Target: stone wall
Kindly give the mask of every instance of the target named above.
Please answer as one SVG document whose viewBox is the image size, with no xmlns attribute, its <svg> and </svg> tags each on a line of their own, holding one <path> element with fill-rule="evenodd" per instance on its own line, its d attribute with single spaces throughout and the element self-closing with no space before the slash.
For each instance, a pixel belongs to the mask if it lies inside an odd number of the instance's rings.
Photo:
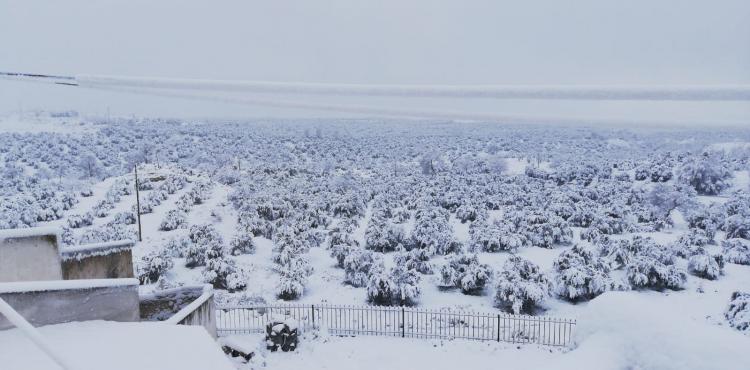
<svg viewBox="0 0 750 370">
<path fill-rule="evenodd" d="M 132 253 L 130 249 L 122 249 L 115 252 L 104 254 L 94 254 L 77 258 L 65 258 L 65 254 L 63 254 L 62 271 L 63 279 L 67 280 L 84 279 L 101 279 L 134 278 L 132 258 Z"/>
</svg>

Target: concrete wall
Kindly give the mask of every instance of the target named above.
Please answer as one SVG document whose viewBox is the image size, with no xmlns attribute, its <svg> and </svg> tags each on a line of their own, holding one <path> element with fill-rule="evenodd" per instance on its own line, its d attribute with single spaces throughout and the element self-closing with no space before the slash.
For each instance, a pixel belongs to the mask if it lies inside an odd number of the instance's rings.
<svg viewBox="0 0 750 370">
<path fill-rule="evenodd" d="M 132 253 L 130 249 L 124 249 L 109 254 L 84 256 L 79 259 L 75 258 L 68 259 L 64 259 L 62 263 L 62 271 L 63 279 L 67 280 L 84 279 L 103 279 L 130 278 L 134 277 L 132 258 Z"/>
<path fill-rule="evenodd" d="M 109 280 L 35 282 L 28 286 L 20 286 L 13 283 L 0 284 L 0 297 L 35 326 L 63 323 L 74 321 L 101 320 L 128 322 L 140 321 L 139 309 L 138 281 L 134 279 L 111 279 Z M 13 327 L 1 313 L 0 316 L 0 330 L 8 329 Z"/>
<path fill-rule="evenodd" d="M 41 230 L 36 232 L 32 229 L 24 229 L 12 234 L 8 232 L 0 234 L 0 282 L 32 281 L 39 280 L 62 280 L 61 259 L 59 253 L 56 232 Z"/>
</svg>

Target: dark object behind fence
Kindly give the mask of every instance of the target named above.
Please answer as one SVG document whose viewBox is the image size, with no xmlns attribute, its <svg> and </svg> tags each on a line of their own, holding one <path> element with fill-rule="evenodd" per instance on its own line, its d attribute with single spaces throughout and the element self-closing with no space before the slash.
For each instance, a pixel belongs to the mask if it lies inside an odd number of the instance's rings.
<svg viewBox="0 0 750 370">
<path fill-rule="evenodd" d="M 534 316 L 483 313 L 459 311 L 377 306 L 351 306 L 291 304 L 283 305 L 239 307 L 223 307 L 216 310 L 218 336 L 234 334 L 265 333 L 267 323 L 280 317 L 292 318 L 298 322 L 298 330 L 302 332 L 315 328 L 322 328 L 334 335 L 372 335 L 402 337 L 446 339 L 463 339 L 517 343 L 529 343 L 553 346 L 566 346 L 571 343 L 572 332 L 576 324 L 576 320 Z"/>
</svg>

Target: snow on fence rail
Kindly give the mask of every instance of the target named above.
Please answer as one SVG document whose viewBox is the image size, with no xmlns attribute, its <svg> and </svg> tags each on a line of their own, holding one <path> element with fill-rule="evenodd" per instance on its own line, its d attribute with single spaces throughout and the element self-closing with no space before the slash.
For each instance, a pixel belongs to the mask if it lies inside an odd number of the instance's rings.
<svg viewBox="0 0 750 370">
<path fill-rule="evenodd" d="M 265 333 L 265 325 L 271 318 L 284 317 L 296 320 L 301 331 L 317 328 L 323 328 L 333 335 L 370 335 L 421 338 L 450 339 L 458 338 L 474 340 L 519 343 L 531 343 L 552 346 L 567 346 L 571 341 L 572 333 L 576 325 L 576 320 L 534 316 L 484 313 L 399 307 L 369 306 L 353 306 L 291 304 L 287 305 L 252 306 L 244 307 L 222 307 L 217 309 L 217 331 L 219 336 L 235 334 L 258 333 Z"/>
</svg>

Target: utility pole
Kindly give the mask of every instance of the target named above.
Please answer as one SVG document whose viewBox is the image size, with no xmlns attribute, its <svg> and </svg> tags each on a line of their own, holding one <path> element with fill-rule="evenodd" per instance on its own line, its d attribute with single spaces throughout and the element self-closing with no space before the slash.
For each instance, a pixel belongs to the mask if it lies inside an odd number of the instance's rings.
<svg viewBox="0 0 750 370">
<path fill-rule="evenodd" d="M 142 242 L 142 236 L 141 217 L 139 197 L 138 175 L 137 172 L 137 163 L 134 168 L 135 174 L 135 180 L 136 202 L 136 210 L 138 226 L 138 234 L 139 242 Z"/>
</svg>

